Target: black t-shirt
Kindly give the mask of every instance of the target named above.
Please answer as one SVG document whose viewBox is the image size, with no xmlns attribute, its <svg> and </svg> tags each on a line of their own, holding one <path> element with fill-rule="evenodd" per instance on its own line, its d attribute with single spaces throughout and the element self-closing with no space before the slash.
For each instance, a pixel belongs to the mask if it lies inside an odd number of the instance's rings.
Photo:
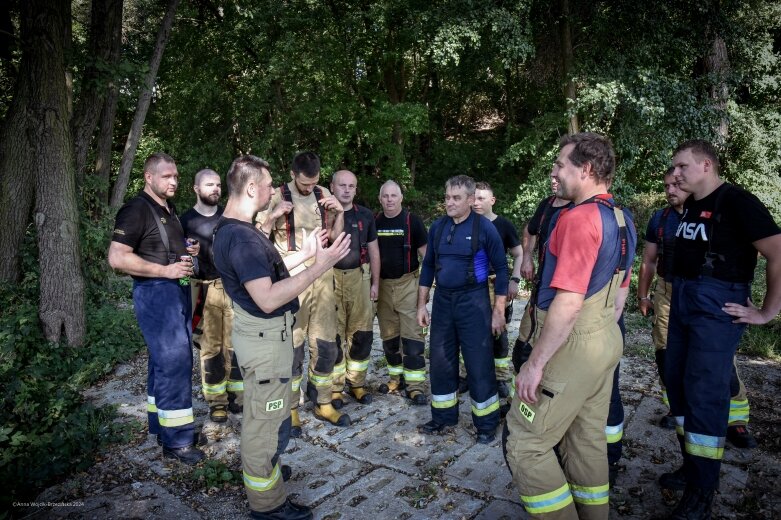
<svg viewBox="0 0 781 520">
<path fill-rule="evenodd" d="M 497 230 L 502 240 L 503 245 L 506 252 L 522 244 L 517 230 L 511 221 L 504 217 L 497 215 L 495 219 L 492 222 Z"/>
<path fill-rule="evenodd" d="M 144 260 L 161 265 L 178 262 L 180 255 L 187 255 L 184 233 L 172 202 L 168 201 L 168 210 L 160 205 L 145 192 L 141 192 L 122 206 L 117 214 L 111 240 L 133 248 L 133 252 Z M 162 240 L 157 222 L 158 217 L 168 236 L 168 250 Z M 149 277 L 133 276 L 134 279 L 143 280 Z"/>
<path fill-rule="evenodd" d="M 751 282 L 757 260 L 757 252 L 751 243 L 780 233 L 781 231 L 764 205 L 756 196 L 736 186 L 725 183 L 709 195 L 698 201 L 692 196 L 685 201 L 683 214 L 676 233 L 673 274 L 687 278 L 695 278 L 703 274 L 728 282 Z M 710 272 L 703 268 L 707 255 L 713 267 Z M 717 198 L 723 192 L 717 207 Z"/>
<path fill-rule="evenodd" d="M 273 283 L 288 277 L 289 273 L 279 253 L 268 238 L 250 223 L 230 218 L 220 218 L 213 246 L 214 262 L 228 296 L 238 305 L 251 315 L 261 318 L 282 316 L 286 311 L 297 312 L 299 308 L 298 297 L 270 313 L 265 313 L 257 306 L 245 287 L 247 282 L 257 279 L 269 277 Z"/>
<path fill-rule="evenodd" d="M 205 280 L 212 280 L 220 277 L 214 265 L 211 252 L 212 248 L 212 234 L 223 212 L 223 208 L 218 206 L 217 211 L 213 216 L 205 216 L 201 214 L 194 208 L 192 208 L 182 215 L 180 219 L 186 237 L 199 239 L 200 249 L 198 257 L 199 270 L 195 278 Z"/>
<path fill-rule="evenodd" d="M 403 209 L 400 214 L 392 218 L 388 218 L 381 212 L 376 219 L 376 225 L 381 261 L 381 270 L 380 277 L 384 279 L 397 279 L 407 273 L 417 271 L 419 267 L 418 253 L 417 249 L 427 244 L 427 232 L 425 226 L 420 218 Z M 409 230 L 410 237 L 409 242 L 410 247 L 404 247 L 408 244 L 406 236 Z M 409 226 L 407 221 L 409 215 Z"/>
<path fill-rule="evenodd" d="M 344 231 L 351 235 L 350 253 L 333 267 L 344 270 L 357 268 L 363 263 L 369 262 L 366 244 L 377 239 L 377 233 L 374 216 L 367 208 L 354 204 L 350 210 L 344 212 Z M 362 259 L 361 252 L 362 248 L 364 254 Z"/>
<path fill-rule="evenodd" d="M 552 196 L 542 200 L 535 211 L 527 226 L 528 233 L 533 236 L 538 236 L 537 247 L 539 252 L 538 257 L 539 264 L 542 260 L 541 256 L 544 244 L 547 242 L 551 229 L 550 223 L 555 221 L 558 214 L 562 209 L 572 206 L 572 202 L 558 207 L 552 206 L 556 196 Z"/>
</svg>

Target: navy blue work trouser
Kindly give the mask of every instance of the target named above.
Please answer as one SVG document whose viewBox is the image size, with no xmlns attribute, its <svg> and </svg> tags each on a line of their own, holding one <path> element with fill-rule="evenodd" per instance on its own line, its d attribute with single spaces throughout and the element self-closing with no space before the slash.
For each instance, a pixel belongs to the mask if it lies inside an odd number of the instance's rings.
<svg viewBox="0 0 781 520">
<path fill-rule="evenodd" d="M 430 375 L 432 398 L 432 418 L 436 423 L 452 425 L 458 423 L 458 401 L 457 397 L 458 381 L 459 347 L 466 366 L 473 421 L 478 432 L 493 432 L 499 424 L 499 403 L 494 365 L 491 325 L 492 313 L 487 285 L 483 284 L 454 290 L 439 287 L 435 290 L 433 299 L 430 334 Z"/>
<path fill-rule="evenodd" d="M 734 318 L 723 311 L 722 307 L 728 302 L 744 304 L 750 294 L 750 285 L 746 283 L 732 283 L 702 276 L 696 279 L 675 278 L 673 288 L 665 365 L 665 381 L 672 414 L 676 417 L 678 435 L 682 446 L 685 472 L 688 483 L 705 490 L 712 490 L 718 487 L 719 473 L 728 422 L 731 395 L 730 382 L 733 370 L 733 360 L 745 325 L 732 323 Z"/>
<path fill-rule="evenodd" d="M 175 448 L 193 445 L 194 420 L 192 402 L 191 295 L 190 285 L 181 286 L 177 280 L 155 278 L 141 281 L 133 281 L 133 299 L 136 316 L 148 348 L 148 406 L 149 433 L 159 435 L 165 447 Z"/>
</svg>

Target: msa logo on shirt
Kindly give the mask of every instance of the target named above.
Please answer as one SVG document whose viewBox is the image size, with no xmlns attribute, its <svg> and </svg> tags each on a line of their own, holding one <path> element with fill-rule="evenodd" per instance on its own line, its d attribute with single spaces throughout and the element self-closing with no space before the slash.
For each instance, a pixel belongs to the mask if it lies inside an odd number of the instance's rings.
<svg viewBox="0 0 781 520">
<path fill-rule="evenodd" d="M 706 229 L 704 223 L 685 222 L 686 213 L 685 213 L 682 220 L 677 229 L 676 233 L 676 237 L 681 237 L 688 240 L 697 240 L 698 235 L 702 239 L 700 240 L 707 242 L 708 240 Z M 706 219 L 710 217 L 710 212 L 703 212 L 701 215 L 702 218 L 707 213 Z"/>
</svg>

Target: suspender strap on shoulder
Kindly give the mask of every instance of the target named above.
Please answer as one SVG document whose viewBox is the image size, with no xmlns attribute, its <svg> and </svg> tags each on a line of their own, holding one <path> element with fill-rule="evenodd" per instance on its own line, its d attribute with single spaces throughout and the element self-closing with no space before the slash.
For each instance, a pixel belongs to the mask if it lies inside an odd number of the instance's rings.
<svg viewBox="0 0 781 520">
<path fill-rule="evenodd" d="M 296 251 L 295 229 L 294 210 L 292 210 L 285 215 L 286 236 L 287 242 L 287 251 Z M 292 193 L 286 182 L 279 185 L 283 200 L 292 203 Z"/>
<path fill-rule="evenodd" d="M 328 231 L 327 216 L 327 211 L 324 209 L 326 208 L 318 207 L 321 220 L 321 225 L 324 230 Z M 314 194 L 319 207 L 319 203 L 324 197 L 321 187 L 316 185 L 313 189 Z"/>
<path fill-rule="evenodd" d="M 406 226 L 403 249 L 404 247 L 404 256 L 406 264 L 405 274 L 412 271 L 411 264 L 411 248 L 411 229 L 410 212 L 402 208 L 402 212 L 404 216 L 403 219 L 405 222 Z"/>
<path fill-rule="evenodd" d="M 467 271 L 467 283 L 472 284 L 477 283 L 475 272 L 475 258 L 479 248 L 480 215 L 474 213 L 473 218 L 471 241 L 471 257 Z"/>
<path fill-rule="evenodd" d="M 176 260 L 172 263 L 171 251 L 169 238 L 166 230 L 160 219 L 156 210 L 150 201 L 145 198 L 141 197 L 143 201 L 147 204 L 151 212 L 158 229 L 160 237 L 166 250 L 168 262 L 173 264 Z M 174 212 L 172 212 L 172 217 L 177 218 Z"/>
</svg>

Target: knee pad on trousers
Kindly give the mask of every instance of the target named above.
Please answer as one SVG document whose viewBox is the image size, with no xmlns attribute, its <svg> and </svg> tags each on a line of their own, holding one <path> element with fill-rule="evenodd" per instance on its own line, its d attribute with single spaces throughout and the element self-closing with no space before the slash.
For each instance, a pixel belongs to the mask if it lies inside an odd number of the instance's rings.
<svg viewBox="0 0 781 520">
<path fill-rule="evenodd" d="M 405 356 L 404 361 L 405 368 L 416 370 L 421 369 L 425 367 L 425 360 L 423 355 L 425 350 L 424 343 L 420 341 L 403 338 L 402 341 L 404 356 Z"/>
<path fill-rule="evenodd" d="M 203 359 L 204 375 L 204 381 L 209 384 L 218 384 L 225 380 L 225 372 L 224 359 L 220 352 L 216 355 L 208 359 Z"/>
<path fill-rule="evenodd" d="M 294 377 L 301 376 L 303 372 L 303 363 L 305 355 L 303 345 L 300 346 L 294 349 L 293 356 L 293 361 L 292 374 Z"/>
<path fill-rule="evenodd" d="M 335 342 L 326 341 L 318 338 L 316 341 L 317 349 L 317 358 L 314 369 L 315 372 L 324 373 L 331 373 L 337 360 L 338 356 L 337 352 L 341 352 L 337 348 Z"/>
<path fill-rule="evenodd" d="M 532 345 L 528 342 L 523 340 L 519 337 L 515 342 L 512 357 L 513 366 L 516 374 L 519 372 L 521 366 L 529 359 L 532 349 Z"/>
<path fill-rule="evenodd" d="M 335 365 L 337 365 L 343 362 L 344 358 L 344 354 L 342 348 L 342 344 L 341 339 L 339 335 L 337 335 L 336 340 L 336 352 Z"/>
<path fill-rule="evenodd" d="M 655 359 L 657 366 L 659 377 L 662 384 L 666 386 L 664 381 L 665 363 L 665 359 L 666 349 L 660 349 L 655 351 Z"/>
<path fill-rule="evenodd" d="M 506 358 L 508 354 L 509 350 L 509 342 L 506 330 L 498 338 L 494 337 L 493 340 L 493 354 L 494 358 Z"/>
<path fill-rule="evenodd" d="M 234 351 L 231 356 L 231 364 L 230 379 L 235 381 L 239 381 L 243 380 L 243 377 Z"/>
<path fill-rule="evenodd" d="M 369 357 L 370 356 L 373 334 L 371 331 L 356 331 L 353 335 L 353 340 L 350 349 L 350 355 L 351 359 L 361 360 Z"/>
<path fill-rule="evenodd" d="M 272 467 L 276 465 L 278 460 L 281 455 L 287 448 L 289 441 L 292 424 L 291 417 L 288 415 L 286 419 L 281 423 L 278 432 L 278 440 L 277 449 L 272 459 L 271 463 Z"/>
<path fill-rule="evenodd" d="M 388 340 L 383 340 L 383 349 L 385 356 L 387 360 L 390 365 L 402 365 L 402 355 L 400 349 L 400 337 L 395 337 Z"/>
<path fill-rule="evenodd" d="M 317 404 L 318 393 L 317 388 L 314 384 L 309 381 L 306 386 L 306 396 L 312 403 Z"/>
</svg>

